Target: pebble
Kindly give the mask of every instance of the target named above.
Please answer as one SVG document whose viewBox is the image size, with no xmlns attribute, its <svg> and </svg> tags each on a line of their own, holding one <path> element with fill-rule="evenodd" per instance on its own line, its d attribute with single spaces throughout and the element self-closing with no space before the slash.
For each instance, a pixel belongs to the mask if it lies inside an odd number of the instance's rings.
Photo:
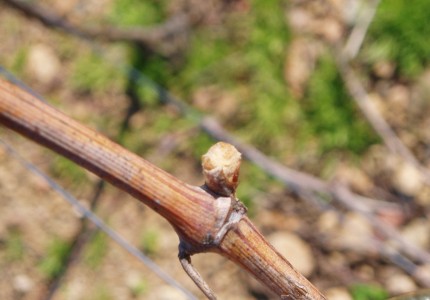
<svg viewBox="0 0 430 300">
<path fill-rule="evenodd" d="M 172 286 L 167 285 L 163 285 L 161 286 L 160 286 L 155 290 L 151 294 L 147 299 L 154 300 L 169 300 L 173 299 L 178 300 L 184 300 L 188 299 L 181 291 L 176 288 Z"/>
<path fill-rule="evenodd" d="M 34 284 L 33 280 L 31 278 L 24 274 L 18 274 L 20 275 L 16 275 L 13 279 L 13 286 L 16 291 L 23 293 L 27 293 L 33 288 Z"/>
<path fill-rule="evenodd" d="M 60 61 L 53 48 L 44 44 L 36 44 L 29 49 L 26 68 L 29 73 L 37 80 L 41 83 L 45 85 L 51 85 L 60 77 L 61 65 Z"/>
<path fill-rule="evenodd" d="M 399 84 L 398 84 L 391 87 L 388 92 L 387 99 L 396 107 L 402 110 L 406 110 L 410 104 L 410 91 L 406 86 Z"/>
<path fill-rule="evenodd" d="M 295 38 L 291 43 L 286 57 L 284 69 L 284 77 L 295 97 L 301 98 L 302 97 L 308 81 L 315 67 L 315 64 L 321 50 L 318 44 L 305 38 Z"/>
<path fill-rule="evenodd" d="M 320 215 L 318 221 L 318 229 L 323 233 L 331 234 L 330 233 L 330 232 L 336 229 L 339 223 L 338 213 L 336 211 L 332 210 L 327 210 Z"/>
<path fill-rule="evenodd" d="M 393 182 L 398 190 L 408 196 L 415 196 L 419 193 L 422 188 L 424 184 L 423 179 L 421 174 L 416 167 L 408 163 L 405 162 L 400 164 L 394 173 Z"/>
<path fill-rule="evenodd" d="M 416 272 L 415 273 L 416 278 L 417 278 L 423 282 L 429 282 L 430 274 L 430 264 L 425 264 L 418 267 Z"/>
<path fill-rule="evenodd" d="M 308 243 L 307 243 L 295 234 L 288 232 L 277 232 L 272 234 L 268 237 L 268 241 L 274 246 L 279 253 L 283 256 L 302 274 L 306 277 L 311 275 L 315 267 L 315 260 L 311 248 Z"/>
<path fill-rule="evenodd" d="M 418 247 L 425 248 L 430 247 L 430 223 L 427 219 L 419 218 L 421 219 L 416 219 L 412 221 L 408 224 L 402 229 L 401 234 L 408 242 Z"/>
<path fill-rule="evenodd" d="M 298 31 L 300 32 L 301 31 L 308 26 L 309 23 L 311 23 L 312 17 L 310 13 L 305 9 L 301 8 L 294 8 L 296 9 L 291 9 L 288 13 L 287 17 L 292 30 Z"/>
<path fill-rule="evenodd" d="M 366 251 L 369 250 L 370 245 L 369 242 L 370 237 L 373 235 L 373 231 L 372 227 L 369 223 L 366 218 L 361 215 L 353 212 L 349 212 L 344 215 L 343 223 L 342 221 L 340 225 L 338 230 L 337 235 L 334 241 L 339 247 L 349 249 L 354 249 L 358 251 L 361 249 Z"/>
<path fill-rule="evenodd" d="M 346 288 L 342 287 L 334 287 L 327 290 L 326 289 L 325 295 L 327 299 L 328 300 L 353 300 L 353 299 Z"/>
<path fill-rule="evenodd" d="M 386 279 L 385 285 L 387 289 L 390 293 L 395 295 L 410 292 L 416 290 L 417 288 L 414 282 L 410 277 L 403 274 L 397 273 L 396 273 Z"/>
<path fill-rule="evenodd" d="M 392 77 L 394 73 L 396 65 L 389 61 L 384 60 L 386 61 L 380 61 L 376 62 L 374 66 L 373 65 L 373 70 L 376 76 L 377 76 L 380 78 L 387 79 Z"/>
</svg>

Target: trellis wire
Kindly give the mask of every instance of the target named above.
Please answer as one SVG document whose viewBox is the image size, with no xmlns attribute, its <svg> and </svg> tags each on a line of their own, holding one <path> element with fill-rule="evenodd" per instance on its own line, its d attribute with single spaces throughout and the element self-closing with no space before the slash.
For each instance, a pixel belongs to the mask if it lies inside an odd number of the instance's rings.
<svg viewBox="0 0 430 300">
<path fill-rule="evenodd" d="M 27 169 L 47 182 L 49 186 L 61 196 L 65 200 L 70 204 L 84 217 L 91 221 L 96 227 L 105 233 L 114 241 L 124 249 L 144 264 L 160 278 L 167 283 L 181 291 L 188 299 L 197 300 L 197 298 L 188 290 L 175 280 L 168 274 L 164 271 L 153 261 L 136 248 L 126 241 L 123 237 L 110 227 L 101 219 L 95 214 L 81 204 L 79 202 L 76 198 L 58 184 L 50 177 L 39 169 L 34 165 L 20 156 L 16 150 L 2 139 L 0 139 L 0 143 L 7 153 L 12 156 L 18 161 Z M 42 101 L 46 102 L 46 100 L 4 68 L 5 67 L 0 66 L 0 72 L 6 78 L 15 84 L 24 89 Z"/>
</svg>

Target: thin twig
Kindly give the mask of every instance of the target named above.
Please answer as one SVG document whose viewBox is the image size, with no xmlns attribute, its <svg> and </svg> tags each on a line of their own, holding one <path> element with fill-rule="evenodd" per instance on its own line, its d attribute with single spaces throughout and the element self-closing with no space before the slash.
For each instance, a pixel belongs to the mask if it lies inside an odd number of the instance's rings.
<svg viewBox="0 0 430 300">
<path fill-rule="evenodd" d="M 356 57 L 363 43 L 365 37 L 367 33 L 369 27 L 375 15 L 380 2 L 380 0 L 370 0 L 370 3 L 364 5 L 363 11 L 360 14 L 356 19 L 357 23 L 353 28 L 349 36 L 344 48 L 344 52 L 346 56 L 351 60 Z M 362 1 L 360 2 L 364 3 L 367 1 Z"/>
<path fill-rule="evenodd" d="M 218 122 L 211 118 L 205 118 L 201 124 L 202 128 L 216 139 L 226 141 L 234 146 L 248 159 L 261 168 L 268 174 L 273 176 L 291 188 L 299 193 L 304 191 L 331 196 L 340 203 L 349 209 L 357 212 L 365 216 L 376 229 L 383 234 L 387 239 L 391 239 L 397 243 L 400 251 L 404 252 L 415 260 L 421 262 L 430 263 L 430 254 L 405 240 L 399 233 L 390 226 L 378 220 L 374 215 L 365 210 L 359 205 L 362 196 L 352 193 L 346 186 L 337 184 L 338 185 L 331 184 L 309 174 L 288 168 L 269 158 L 255 148 L 239 141 L 234 137 L 222 128 Z"/>
<path fill-rule="evenodd" d="M 215 300 L 217 299 L 214 293 L 209 286 L 203 279 L 203 278 L 199 272 L 192 265 L 190 256 L 185 254 L 181 254 L 181 251 L 179 254 L 179 259 L 182 266 L 184 270 L 193 281 L 205 295 L 209 300 Z"/>
<path fill-rule="evenodd" d="M 407 162 L 415 167 L 421 174 L 426 183 L 430 185 L 430 171 L 422 165 L 412 152 L 407 148 L 391 127 L 385 120 L 372 101 L 357 74 L 350 65 L 350 61 L 355 58 L 362 44 L 377 10 L 380 0 L 372 0 L 369 4 L 362 19 L 360 19 L 352 31 L 343 49 L 334 47 L 334 57 L 339 71 L 342 77 L 346 87 L 349 93 L 371 125 L 376 132 L 382 139 L 390 151 L 400 156 Z"/>
<path fill-rule="evenodd" d="M 391 226 L 381 221 L 380 219 L 376 218 L 374 214 L 368 212 L 361 209 L 359 203 L 355 197 L 352 192 L 343 185 L 339 184 L 333 184 L 333 193 L 340 202 L 349 209 L 358 212 L 362 215 L 366 217 L 369 222 L 373 227 L 378 229 L 379 233 L 383 234 L 385 238 L 394 241 L 398 246 L 401 251 L 418 262 L 423 263 L 430 263 L 430 253 L 416 246 L 412 243 L 401 236 L 398 231 Z"/>
<path fill-rule="evenodd" d="M 350 66 L 344 55 L 338 51 L 335 55 L 338 68 L 344 80 L 346 86 L 350 94 L 366 117 L 374 129 L 383 140 L 386 145 L 392 152 L 397 154 L 404 158 L 409 162 L 416 166 L 419 164 L 415 157 L 405 145 L 401 141 L 389 125 L 383 118 L 371 100 L 368 94 L 359 79 L 357 75 Z"/>
<path fill-rule="evenodd" d="M 190 26 L 188 18 L 185 14 L 180 14 L 176 15 L 161 25 L 146 28 L 142 27 L 124 28 L 112 27 L 104 25 L 103 27 L 94 27 L 88 28 L 68 22 L 64 17 L 51 12 L 46 8 L 34 3 L 29 3 L 19 0 L 2 0 L 9 6 L 19 11 L 27 16 L 38 20 L 44 25 L 48 27 L 60 29 L 75 36 L 89 40 L 94 38 L 107 41 L 127 41 L 140 43 L 148 48 L 158 52 L 171 52 L 171 49 L 167 50 L 167 45 L 171 43 L 172 37 L 186 34 Z"/>
<path fill-rule="evenodd" d="M 353 70 L 345 56 L 341 51 L 336 51 L 334 56 L 340 73 L 343 78 L 346 87 L 351 96 L 379 136 L 383 139 L 384 143 L 390 151 L 400 156 L 407 162 L 416 168 L 422 174 L 423 178 L 427 184 L 430 184 L 430 172 L 427 168 L 423 167 L 414 155 L 403 143 L 390 126 L 381 115 L 376 107 L 373 103 L 354 70 Z"/>
</svg>

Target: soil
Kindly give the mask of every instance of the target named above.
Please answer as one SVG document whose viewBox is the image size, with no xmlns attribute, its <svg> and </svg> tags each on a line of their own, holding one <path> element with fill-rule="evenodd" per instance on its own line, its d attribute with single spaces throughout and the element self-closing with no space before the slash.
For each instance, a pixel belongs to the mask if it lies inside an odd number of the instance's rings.
<svg viewBox="0 0 430 300">
<path fill-rule="evenodd" d="M 33 173 L 0 146 L 0 299 L 186 299 L 182 293 L 161 279 L 147 267 L 109 238 L 104 237 L 41 178 Z M 391 295 L 426 287 L 418 277 L 407 273 L 395 263 L 396 257 L 384 255 L 377 245 L 396 250 L 363 216 L 329 200 L 323 208 L 303 199 L 274 180 L 267 189 L 253 196 L 252 220 L 265 236 L 274 238 L 274 244 L 285 238 L 294 243 L 295 253 L 310 253 L 303 263 L 296 260 L 297 267 L 305 272 L 309 280 L 332 299 L 348 299 L 355 287 L 362 285 L 381 287 Z M 119 136 L 119 130 L 130 103 L 121 85 L 100 91 L 83 91 L 71 86 L 74 64 L 80 54 L 91 50 L 88 43 L 27 18 L 1 3 L 0 8 L 0 65 L 17 73 L 20 79 L 46 98 L 53 105 L 70 116 L 114 139 Z M 183 271 L 177 258 L 178 238 L 170 225 L 154 212 L 123 192 L 106 184 L 97 198 L 100 179 L 86 171 L 74 176 L 75 168 L 59 170 L 58 156 L 5 128 L 0 128 L 0 137 L 23 157 L 48 174 L 86 207 L 96 206 L 93 211 L 130 243 L 143 251 L 162 269 L 201 300 L 205 298 Z M 412 244 L 430 252 L 430 223 L 429 218 L 430 188 L 416 170 L 388 150 L 381 142 L 369 148 L 360 158 L 360 163 L 340 158 L 326 177 L 333 181 L 341 180 L 357 193 L 373 199 L 363 203 L 375 209 L 377 219 L 388 224 Z M 391 65 L 375 66 L 371 86 L 375 102 L 385 118 L 393 126 L 405 145 L 418 157 L 423 166 L 429 166 L 428 146 L 430 139 L 426 125 L 430 123 L 429 107 L 423 96 L 430 77 L 428 71 L 413 83 L 399 82 L 390 71 Z M 137 113 L 132 117 L 128 135 L 142 138 L 142 142 L 137 141 L 139 154 L 189 184 L 200 185 L 203 181 L 198 159 L 187 153 L 189 139 L 195 138 L 197 127 L 178 127 L 174 132 L 160 134 L 151 130 L 154 109 L 162 112 L 179 124 L 181 117 L 173 108 L 160 105 Z M 193 257 L 193 263 L 221 299 L 277 299 L 273 294 L 237 266 L 219 255 L 208 253 Z M 337 15 L 309 25 L 310 30 L 319 29 L 312 44 L 335 43 L 346 29 Z M 295 93 L 301 96 L 313 63 L 301 66 L 289 63 L 292 54 L 286 54 L 286 67 L 306 68 L 297 74 L 286 69 L 286 84 L 290 83 Z M 66 267 L 62 276 L 52 271 L 55 266 L 61 270 L 62 261 L 55 263 L 62 245 L 72 245 L 83 240 L 81 250 Z M 103 50 L 120 62 L 127 55 L 121 48 L 102 44 Z M 409 260 L 415 272 L 421 272 L 423 278 L 430 278 L 430 264 Z M 294 14 L 295 19 L 306 16 L 301 9 L 311 13 L 320 7 L 296 7 L 292 5 L 285 14 Z M 70 5 L 55 4 L 52 8 L 69 14 L 77 1 L 61 1 Z M 85 14 L 102 15 L 98 1 L 90 1 Z M 47 59 L 42 66 L 30 63 L 33 51 L 37 61 Z M 61 278 L 57 289 L 53 289 L 52 282 Z M 312 48 L 311 57 L 318 56 L 316 48 Z M 213 112 L 223 115 L 225 107 Z M 288 249 L 278 249 L 288 257 Z M 302 33 L 293 26 L 299 39 Z M 304 40 L 294 44 L 300 49 Z M 306 164 L 303 169 L 316 169 Z"/>
</svg>

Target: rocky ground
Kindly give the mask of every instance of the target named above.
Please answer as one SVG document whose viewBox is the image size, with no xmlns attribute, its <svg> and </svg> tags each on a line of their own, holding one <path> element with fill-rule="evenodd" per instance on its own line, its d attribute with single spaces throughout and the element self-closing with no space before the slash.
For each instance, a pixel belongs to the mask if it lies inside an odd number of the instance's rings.
<svg viewBox="0 0 430 300">
<path fill-rule="evenodd" d="M 398 237 L 425 251 L 430 251 L 430 186 L 418 168 L 391 151 L 381 141 L 369 147 L 358 157 L 342 153 L 321 156 L 310 147 L 308 161 L 294 160 L 290 154 L 279 160 L 335 183 L 340 181 L 352 191 L 365 197 L 360 203 L 373 217 L 373 224 L 360 210 L 352 210 L 329 198 L 301 197 L 275 180 L 254 172 L 251 162 L 246 162 L 241 179 L 244 187 L 253 175 L 267 183 L 264 190 L 253 190 L 251 218 L 266 237 L 303 274 L 331 299 L 383 299 L 385 295 L 393 295 L 428 287 L 430 275 L 430 260 L 403 254 L 394 238 L 388 240 L 374 222 L 382 222 L 394 230 Z M 62 280 L 50 299 L 186 299 L 183 294 L 159 278 L 147 267 L 89 224 L 42 179 L 30 172 L 4 148 L 0 148 L 0 299 L 47 299 L 56 278 Z M 127 138 L 121 137 L 121 129 L 130 101 L 124 87 L 125 80 L 117 70 L 107 67 L 92 82 L 94 90 L 87 90 L 81 78 L 86 72 L 79 72 L 79 59 L 92 51 L 90 44 L 77 38 L 43 26 L 0 3 L 0 65 L 13 72 L 56 107 L 68 115 L 124 144 L 157 165 L 190 184 L 200 185 L 203 181 L 198 159 L 207 149 L 196 150 L 190 140 L 199 138 L 200 132 L 196 124 L 185 122 L 178 111 L 168 106 L 152 105 L 133 115 L 128 124 Z M 175 279 L 201 299 L 202 295 L 182 270 L 177 258 L 178 238 L 168 223 L 152 211 L 124 193 L 106 184 L 98 196 L 100 183 L 98 178 L 9 130 L 0 127 L 0 138 L 14 147 L 25 158 L 50 175 L 87 207 L 94 206 L 95 212 L 132 244 L 137 246 Z M 404 145 L 416 156 L 424 169 L 430 166 L 428 125 L 430 68 L 411 81 L 397 77 L 395 61 L 381 61 L 365 68 L 358 63 L 356 68 L 372 102 L 385 120 L 392 126 Z M 326 6 L 309 0 L 285 7 L 285 22 L 291 27 L 292 35 L 284 63 L 284 82 L 299 101 L 306 93 L 307 85 L 319 58 L 331 48 L 343 42 L 348 32 L 348 14 L 345 10 L 346 1 L 328 1 Z M 193 262 L 220 299 L 277 299 L 270 292 L 234 264 L 215 254 L 193 256 Z M 228 93 L 215 97 L 225 105 L 212 105 L 206 94 L 217 94 L 210 87 L 194 91 L 193 105 L 223 119 L 230 119 L 229 112 L 247 100 L 230 100 Z M 90 1 L 80 10 L 76 10 L 79 1 L 52 1 L 50 8 L 62 15 L 72 14 L 71 19 L 79 21 L 89 15 L 102 16 L 109 8 L 111 1 Z M 115 62 L 127 61 L 127 51 L 119 45 L 102 44 L 102 51 Z M 80 252 L 63 272 L 64 258 L 79 236 L 84 241 Z M 109 88 L 97 89 L 107 77 L 119 78 Z M 161 115 L 168 116 L 168 125 L 158 121 Z M 237 1 L 245 11 L 250 4 L 246 1 Z M 333 163 L 319 162 L 325 157 L 333 158 Z M 281 149 L 284 142 L 281 138 L 275 142 Z"/>
</svg>

